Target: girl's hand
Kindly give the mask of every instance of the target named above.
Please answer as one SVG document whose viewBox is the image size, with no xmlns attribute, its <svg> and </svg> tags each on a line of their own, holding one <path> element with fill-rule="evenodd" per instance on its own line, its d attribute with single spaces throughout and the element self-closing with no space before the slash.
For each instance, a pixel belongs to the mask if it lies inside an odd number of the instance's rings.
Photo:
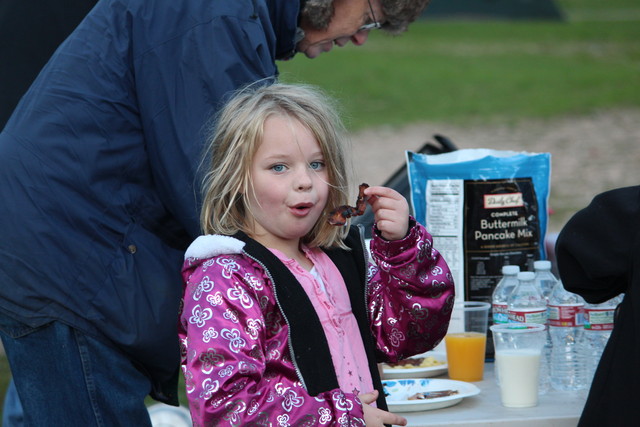
<svg viewBox="0 0 640 427">
<path fill-rule="evenodd" d="M 361 394 L 358 397 L 361 401 L 363 405 L 364 419 L 367 427 L 382 427 L 386 424 L 405 426 L 408 423 L 406 419 L 398 415 L 370 406 L 371 403 L 375 402 L 378 397 L 378 391 L 374 390 L 373 392 Z"/>
<path fill-rule="evenodd" d="M 381 233 L 383 238 L 389 241 L 399 240 L 403 238 L 407 235 L 409 223 L 409 206 L 407 200 L 399 193 L 391 188 L 379 186 L 373 186 L 367 188 L 364 192 L 368 198 L 368 202 L 372 207 L 374 214 L 376 224 Z"/>
</svg>

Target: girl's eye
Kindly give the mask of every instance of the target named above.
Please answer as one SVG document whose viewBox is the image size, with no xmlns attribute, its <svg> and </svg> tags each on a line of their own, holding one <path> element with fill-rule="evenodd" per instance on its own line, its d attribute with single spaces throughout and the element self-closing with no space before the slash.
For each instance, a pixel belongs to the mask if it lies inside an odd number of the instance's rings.
<svg viewBox="0 0 640 427">
<path fill-rule="evenodd" d="M 324 162 L 319 161 L 315 161 L 310 163 L 310 168 L 314 170 L 319 170 L 323 168 L 324 166 Z"/>
<path fill-rule="evenodd" d="M 283 172 L 285 170 L 285 166 L 281 164 L 276 164 L 278 165 L 274 165 L 270 168 L 275 172 Z"/>
</svg>

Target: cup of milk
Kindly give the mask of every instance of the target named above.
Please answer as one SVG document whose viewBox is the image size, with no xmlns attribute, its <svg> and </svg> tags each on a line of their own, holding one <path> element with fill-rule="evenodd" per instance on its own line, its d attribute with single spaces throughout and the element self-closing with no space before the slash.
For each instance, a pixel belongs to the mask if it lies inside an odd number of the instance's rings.
<svg viewBox="0 0 640 427">
<path fill-rule="evenodd" d="M 499 379 L 502 405 L 506 407 L 522 408 L 536 406 L 538 402 L 538 388 L 541 356 L 545 342 L 545 325 L 529 323 L 509 323 L 507 324 L 497 324 L 490 327 L 492 332 L 495 351 L 495 367 Z"/>
</svg>

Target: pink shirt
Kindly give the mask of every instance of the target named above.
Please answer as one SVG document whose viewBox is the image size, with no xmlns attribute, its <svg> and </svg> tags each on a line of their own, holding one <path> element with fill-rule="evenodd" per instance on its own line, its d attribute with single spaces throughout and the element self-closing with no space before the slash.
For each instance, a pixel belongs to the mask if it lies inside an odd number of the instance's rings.
<svg viewBox="0 0 640 427">
<path fill-rule="evenodd" d="M 352 312 L 351 305 L 347 289 L 342 276 L 336 266 L 324 252 L 318 249 L 311 249 L 303 247 L 306 256 L 315 265 L 310 272 L 301 267 L 297 261 L 287 257 L 281 252 L 275 249 L 270 249 L 288 268 L 301 284 L 312 303 L 322 324 L 328 343 L 340 388 L 346 392 L 357 394 L 374 391 L 373 382 L 368 367 L 369 366 L 357 322 Z"/>
</svg>

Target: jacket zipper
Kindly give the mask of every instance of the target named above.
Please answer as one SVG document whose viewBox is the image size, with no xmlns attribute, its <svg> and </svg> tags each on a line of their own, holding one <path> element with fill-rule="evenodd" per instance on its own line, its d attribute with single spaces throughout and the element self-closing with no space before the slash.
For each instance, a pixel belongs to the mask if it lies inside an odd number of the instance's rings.
<svg viewBox="0 0 640 427">
<path fill-rule="evenodd" d="M 358 224 L 357 226 L 359 233 L 359 238 L 362 248 L 363 252 L 364 276 L 364 296 L 365 312 L 367 316 L 367 322 L 370 323 L 370 318 L 371 318 L 369 309 L 368 292 L 369 285 L 368 278 L 368 263 L 369 253 L 366 246 L 364 228 L 362 224 Z"/>
<path fill-rule="evenodd" d="M 291 326 L 289 321 L 281 305 L 279 300 L 276 286 L 273 277 L 267 267 L 260 261 L 251 255 L 244 251 L 243 250 L 243 254 L 261 266 L 265 273 L 271 281 L 273 285 L 274 296 L 277 304 L 288 326 L 288 332 L 287 330 L 288 340 L 288 346 L 292 357 L 291 358 L 297 376 L 306 391 L 307 389 L 306 384 L 296 361 L 295 355 L 292 344 L 291 331 Z"/>
</svg>

